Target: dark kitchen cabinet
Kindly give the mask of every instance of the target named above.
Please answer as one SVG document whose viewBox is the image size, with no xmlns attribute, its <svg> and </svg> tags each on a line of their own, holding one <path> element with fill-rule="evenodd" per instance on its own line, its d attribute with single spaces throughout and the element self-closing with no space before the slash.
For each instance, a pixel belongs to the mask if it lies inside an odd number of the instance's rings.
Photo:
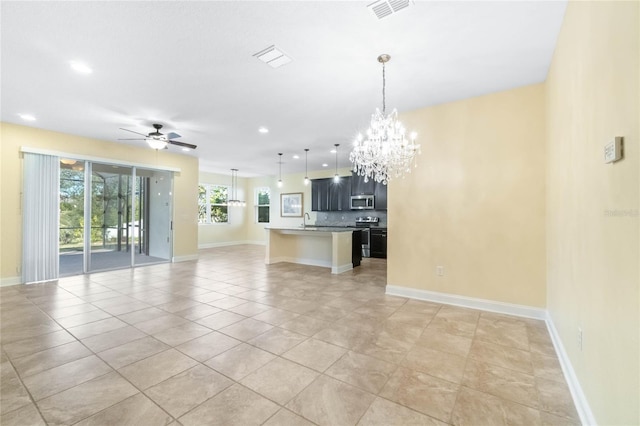
<svg viewBox="0 0 640 426">
<path fill-rule="evenodd" d="M 350 210 L 350 197 L 351 177 L 340 177 L 339 182 L 334 182 L 333 178 L 316 179 L 312 180 L 312 211 L 345 211 Z"/>
<path fill-rule="evenodd" d="M 334 182 L 332 178 L 329 190 L 330 198 L 329 211 L 350 211 L 350 199 L 351 177 L 346 177 L 342 176 L 338 182 Z"/>
<path fill-rule="evenodd" d="M 312 211 L 328 211 L 329 205 L 329 189 L 330 179 L 315 179 L 311 181 L 312 189 Z"/>
<path fill-rule="evenodd" d="M 375 188 L 375 180 L 370 179 L 366 183 L 363 176 L 360 176 L 355 173 L 352 173 L 351 182 L 351 195 L 370 195 L 374 194 Z"/>
<path fill-rule="evenodd" d="M 375 186 L 374 195 L 375 196 L 374 203 L 375 210 L 387 210 L 387 185 L 384 185 L 381 183 L 376 182 Z"/>
<path fill-rule="evenodd" d="M 360 266 L 362 258 L 362 230 L 357 230 L 352 232 L 352 263 L 354 268 Z"/>
<path fill-rule="evenodd" d="M 370 253 L 371 257 L 378 258 L 387 258 L 387 228 L 371 228 L 370 233 Z"/>
</svg>

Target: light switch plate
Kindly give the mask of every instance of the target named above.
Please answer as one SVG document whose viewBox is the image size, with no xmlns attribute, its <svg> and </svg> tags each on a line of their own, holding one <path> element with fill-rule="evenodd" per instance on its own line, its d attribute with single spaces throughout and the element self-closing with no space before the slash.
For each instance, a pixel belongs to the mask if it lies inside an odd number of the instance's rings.
<svg viewBox="0 0 640 426">
<path fill-rule="evenodd" d="M 605 145 L 604 150 L 604 155 L 605 163 L 612 163 L 621 159 L 622 159 L 622 137 L 616 137 L 610 141 Z"/>
</svg>

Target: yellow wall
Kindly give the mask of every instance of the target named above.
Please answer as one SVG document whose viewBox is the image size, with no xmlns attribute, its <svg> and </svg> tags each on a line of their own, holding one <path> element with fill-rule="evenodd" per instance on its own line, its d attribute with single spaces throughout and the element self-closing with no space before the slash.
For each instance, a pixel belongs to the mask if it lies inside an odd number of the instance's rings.
<svg viewBox="0 0 640 426">
<path fill-rule="evenodd" d="M 1 279 L 7 279 L 20 276 L 22 236 L 21 195 L 22 170 L 21 147 L 37 148 L 89 156 L 151 165 L 158 164 L 182 169 L 180 173 L 174 173 L 174 241 L 173 256 L 178 259 L 197 256 L 197 201 L 198 158 L 161 151 L 157 153 L 152 150 L 65 134 L 6 123 L 1 123 L 1 154 L 0 188 L 1 200 L 0 215 Z"/>
<path fill-rule="evenodd" d="M 254 207 L 253 196 L 253 191 L 247 194 L 247 183 L 248 179 L 238 177 L 238 186 L 236 190 L 238 199 L 243 200 L 248 204 L 244 207 L 230 206 L 228 209 L 229 219 L 228 223 L 207 224 L 198 224 L 198 247 L 205 248 L 234 243 L 245 243 L 247 239 L 247 224 L 255 220 L 253 216 Z M 231 170 L 228 175 L 204 172 L 200 172 L 199 177 L 199 182 L 206 184 L 225 185 L 231 187 Z"/>
<path fill-rule="evenodd" d="M 545 307 L 545 168 L 544 85 L 534 85 L 508 91 L 417 110 L 401 115 L 405 128 L 417 131 L 422 150 L 417 167 L 403 179 L 395 179 L 388 185 L 388 284 L 393 285 L 535 307 Z M 444 266 L 444 276 L 436 276 L 436 266 Z"/>
<path fill-rule="evenodd" d="M 310 216 L 306 223 L 316 223 L 317 213 L 311 211 L 311 184 L 304 186 L 304 173 L 282 174 L 283 185 L 281 189 L 277 187 L 277 176 L 268 176 L 252 178 L 238 178 L 239 192 L 239 198 L 247 202 L 246 207 L 235 207 L 231 209 L 230 224 L 199 225 L 199 247 L 210 247 L 233 243 L 242 243 L 265 244 L 267 236 L 264 228 L 269 225 L 286 226 L 296 227 L 303 223 L 302 217 L 280 217 L 280 194 L 285 193 L 303 192 L 304 212 L 308 212 Z M 256 223 L 255 190 L 260 187 L 269 187 L 271 191 L 270 218 L 270 223 Z M 230 185 L 230 176 L 200 172 L 200 183 Z M 318 171 L 309 171 L 308 178 L 315 179 L 333 177 L 336 169 L 326 169 Z M 340 176 L 350 176 L 352 170 L 348 168 L 338 169 Z"/>
<path fill-rule="evenodd" d="M 547 258 L 548 309 L 598 424 L 607 425 L 640 424 L 639 363 L 640 298 L 639 204 L 640 178 L 639 123 L 640 119 L 639 2 L 569 2 L 546 85 L 548 134 Z M 625 159 L 612 165 L 603 163 L 603 146 L 614 136 L 624 136 Z M 583 329 L 583 350 L 577 346 L 578 327 Z"/>
</svg>

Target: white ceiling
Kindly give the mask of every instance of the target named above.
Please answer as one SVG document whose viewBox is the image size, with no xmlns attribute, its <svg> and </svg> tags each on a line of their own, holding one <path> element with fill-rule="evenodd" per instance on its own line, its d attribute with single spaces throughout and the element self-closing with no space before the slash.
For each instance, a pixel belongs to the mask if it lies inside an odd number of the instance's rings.
<svg viewBox="0 0 640 426">
<path fill-rule="evenodd" d="M 340 143 L 338 167 L 349 167 L 348 153 L 354 135 L 366 128 L 372 111 L 381 105 L 381 65 L 375 60 L 381 52 L 393 56 L 387 67 L 387 107 L 404 111 L 545 81 L 567 2 L 416 2 L 398 13 L 379 21 L 367 7 L 368 1 L 318 1 L 256 2 L 234 1 L 21 2 L 1 1 L 2 120 L 110 141 L 132 136 L 120 127 L 147 133 L 154 122 L 165 124 L 163 131 L 180 133 L 183 141 L 196 144 L 201 169 L 226 173 L 238 167 L 240 176 L 276 175 L 278 152 L 283 152 L 283 174 L 304 171 L 304 148 L 309 148 L 309 170 L 319 170 L 324 161 L 334 168 L 333 144 Z M 294 60 L 276 70 L 254 58 L 252 54 L 274 44 Z M 71 60 L 83 61 L 94 70 L 90 75 L 79 75 L 68 67 Z M 18 116 L 21 112 L 33 114 L 38 120 L 28 124 Z M 261 125 L 271 129 L 267 136 L 257 133 Z"/>
</svg>

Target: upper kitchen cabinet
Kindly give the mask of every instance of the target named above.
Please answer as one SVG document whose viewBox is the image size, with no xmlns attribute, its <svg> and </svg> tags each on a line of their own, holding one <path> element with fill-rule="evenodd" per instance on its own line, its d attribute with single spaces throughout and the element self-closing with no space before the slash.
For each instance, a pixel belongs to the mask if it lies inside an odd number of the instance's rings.
<svg viewBox="0 0 640 426">
<path fill-rule="evenodd" d="M 351 176 L 341 176 L 339 182 L 335 182 L 331 178 L 330 195 L 330 211 L 350 211 L 350 197 L 352 184 L 352 180 Z"/>
<path fill-rule="evenodd" d="M 374 192 L 374 206 L 375 210 L 387 210 L 387 185 L 383 185 L 382 183 L 377 183 L 376 181 Z"/>
<path fill-rule="evenodd" d="M 324 178 L 326 179 L 314 179 L 311 181 L 312 189 L 312 211 L 328 211 L 329 201 L 329 189 L 330 179 Z"/>
<path fill-rule="evenodd" d="M 312 180 L 312 211 L 345 211 L 350 210 L 350 200 L 351 176 L 342 176 L 338 182 L 334 182 L 333 178 L 315 179 Z"/>
<path fill-rule="evenodd" d="M 375 188 L 375 180 L 369 179 L 367 183 L 364 181 L 364 177 L 360 176 L 355 173 L 352 173 L 351 182 L 351 195 L 370 195 L 374 194 Z"/>
</svg>

